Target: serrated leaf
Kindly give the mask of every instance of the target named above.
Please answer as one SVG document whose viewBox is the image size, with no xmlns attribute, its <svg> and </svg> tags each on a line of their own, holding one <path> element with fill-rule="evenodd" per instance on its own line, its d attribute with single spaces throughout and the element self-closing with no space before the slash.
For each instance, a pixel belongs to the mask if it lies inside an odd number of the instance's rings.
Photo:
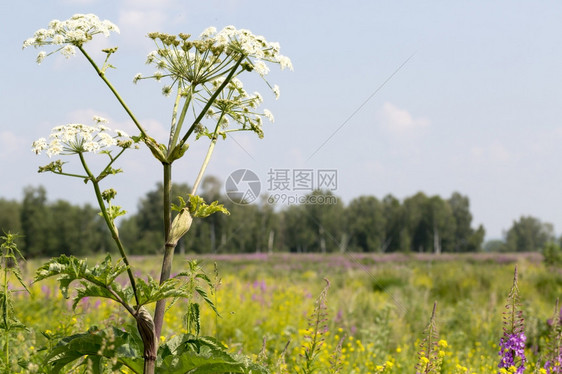
<svg viewBox="0 0 562 374">
<path fill-rule="evenodd" d="M 127 212 L 124 210 L 119 206 L 116 206 L 112 205 L 108 207 L 107 212 L 109 216 L 112 221 L 116 219 L 118 217 L 126 214 Z"/>
<path fill-rule="evenodd" d="M 128 301 L 133 294 L 127 294 L 120 290 L 113 290 L 113 294 L 108 288 L 102 287 L 95 285 L 89 283 L 81 282 L 82 287 L 78 288 L 76 295 L 73 299 L 73 303 L 72 308 L 75 310 L 79 302 L 83 299 L 87 297 L 97 297 L 110 299 L 119 302 L 114 293 L 118 295 L 122 301 Z"/>
<path fill-rule="evenodd" d="M 69 298 L 69 285 L 75 281 L 81 281 L 82 288 L 78 289 L 77 295 L 74 301 L 74 308 L 83 297 L 94 296 L 108 298 L 118 301 L 116 297 L 108 290 L 111 290 L 119 296 L 123 302 L 127 302 L 131 296 L 131 292 L 122 290 L 120 284 L 114 281 L 119 275 L 127 271 L 128 267 L 119 261 L 115 264 L 112 263 L 110 254 L 106 256 L 103 262 L 92 267 L 88 267 L 86 261 L 78 259 L 72 256 L 63 255 L 52 259 L 38 269 L 35 274 L 34 283 L 50 277 L 58 276 L 57 280 L 60 288 L 65 298 Z"/>
<path fill-rule="evenodd" d="M 93 366 L 94 373 L 101 373 L 103 368 L 106 366 L 113 369 L 118 369 L 124 365 L 128 367 L 136 373 L 142 373 L 142 360 L 137 340 L 133 335 L 115 328 L 110 328 L 103 330 L 99 330 L 93 326 L 88 332 L 77 334 L 61 339 L 57 345 L 46 355 L 45 361 L 48 372 L 55 373 L 61 372 L 67 365 L 84 357 L 87 357 L 80 366 L 88 364 L 88 359 Z M 111 345 L 106 343 L 111 341 Z"/>
<path fill-rule="evenodd" d="M 201 374 L 236 373 L 268 374 L 270 372 L 265 368 L 251 362 L 247 357 L 228 353 L 224 345 L 212 338 L 208 337 L 203 337 L 197 338 L 190 334 L 186 334 L 181 339 L 181 343 L 177 338 L 173 342 L 173 346 L 163 345 L 159 351 L 159 355 L 162 359 L 157 371 L 173 374 L 182 374 L 186 373 Z"/>
<path fill-rule="evenodd" d="M 187 204 L 184 199 L 180 196 L 178 196 L 178 197 L 180 204 L 178 205 L 172 203 L 171 206 L 172 210 L 180 212 L 183 209 L 187 206 Z"/>
<path fill-rule="evenodd" d="M 201 328 L 200 313 L 200 308 L 198 303 L 189 303 L 185 317 L 186 327 L 187 331 L 191 333 L 192 331 L 197 336 L 199 336 Z"/>
<path fill-rule="evenodd" d="M 160 300 L 168 298 L 188 298 L 192 295 L 188 291 L 185 283 L 182 282 L 181 279 L 175 278 L 171 278 L 161 283 L 160 283 L 149 277 L 148 281 L 144 281 L 143 279 L 139 278 L 136 280 L 139 299 L 139 304 L 144 305 L 159 301 Z"/>
<path fill-rule="evenodd" d="M 214 201 L 209 206 L 202 197 L 195 195 L 189 195 L 190 204 L 189 205 L 189 209 L 192 217 L 204 218 L 214 213 L 219 212 L 228 215 L 231 213 L 221 204 L 218 204 L 218 201 Z"/>
<path fill-rule="evenodd" d="M 220 315 L 213 302 L 209 297 L 206 291 L 200 287 L 196 285 L 195 290 L 203 299 L 213 310 L 216 314 L 216 315 L 220 317 Z"/>
</svg>

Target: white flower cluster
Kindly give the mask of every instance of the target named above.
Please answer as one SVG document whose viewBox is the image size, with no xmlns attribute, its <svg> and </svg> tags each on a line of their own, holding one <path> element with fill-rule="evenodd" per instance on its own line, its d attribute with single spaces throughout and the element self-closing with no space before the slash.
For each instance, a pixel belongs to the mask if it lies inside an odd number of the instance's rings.
<svg viewBox="0 0 562 374">
<path fill-rule="evenodd" d="M 53 128 L 48 140 L 44 138 L 37 139 L 32 145 L 32 151 L 39 155 L 43 150 L 50 157 L 61 154 L 70 154 L 90 152 L 99 152 L 113 146 L 118 146 L 126 149 L 132 145 L 132 141 L 126 133 L 120 130 L 112 130 L 100 123 L 108 122 L 100 117 L 94 117 L 94 121 L 99 124 L 96 126 L 89 126 L 81 124 L 69 124 Z"/>
<path fill-rule="evenodd" d="M 154 66 L 159 70 L 151 76 L 144 77 L 138 73 L 134 78 L 135 84 L 138 80 L 150 78 L 160 80 L 164 77 L 170 77 L 173 81 L 172 85 L 179 81 L 186 84 L 197 85 L 204 84 L 227 74 L 238 62 L 243 70 L 255 71 L 263 77 L 267 75 L 270 70 L 267 63 L 275 63 L 280 65 L 281 69 L 287 68 L 293 71 L 293 66 L 289 58 L 280 54 L 280 48 L 279 43 L 269 42 L 262 36 L 257 36 L 245 29 L 238 30 L 232 26 L 228 26 L 219 32 L 213 27 L 206 29 L 197 40 L 190 40 L 190 35 L 180 33 L 178 36 L 155 32 L 148 35 L 160 48 L 149 53 L 147 57 L 146 63 Z"/>
<path fill-rule="evenodd" d="M 262 97 L 257 91 L 251 95 L 246 92 L 241 81 L 237 78 L 233 78 L 217 98 L 212 105 L 212 109 L 208 109 L 207 116 L 216 120 L 221 119 L 220 125 L 225 131 L 228 127 L 230 119 L 242 125 L 242 130 L 249 130 L 255 132 L 261 137 L 263 137 L 262 122 L 262 117 L 267 118 L 270 122 L 274 122 L 274 116 L 268 109 L 264 109 L 263 113 L 258 111 L 259 106 L 263 101 Z M 225 77 L 220 77 L 211 82 L 214 90 L 224 82 Z"/>
<path fill-rule="evenodd" d="M 37 62 L 41 63 L 46 56 L 59 51 L 68 58 L 76 54 L 75 47 L 80 47 L 85 43 L 92 39 L 95 34 L 102 34 L 107 37 L 113 32 L 119 33 L 118 26 L 107 20 L 100 20 L 99 17 L 93 14 L 76 14 L 69 19 L 64 21 L 54 20 L 50 22 L 47 29 L 41 29 L 36 31 L 34 36 L 24 41 L 23 48 L 31 46 L 39 47 L 46 45 L 55 45 L 60 47 L 56 50 L 48 54 L 42 50 L 37 57 Z"/>
<path fill-rule="evenodd" d="M 204 30 L 200 37 L 202 41 L 210 41 L 216 46 L 225 48 L 228 50 L 237 52 L 252 58 L 253 67 L 260 75 L 265 76 L 270 71 L 264 61 L 280 64 L 281 69 L 288 68 L 293 71 L 293 66 L 291 60 L 287 57 L 280 54 L 280 45 L 276 42 L 269 42 L 262 36 L 253 34 L 250 30 L 244 29 L 237 29 L 233 26 L 227 26 L 219 32 L 213 27 Z"/>
</svg>

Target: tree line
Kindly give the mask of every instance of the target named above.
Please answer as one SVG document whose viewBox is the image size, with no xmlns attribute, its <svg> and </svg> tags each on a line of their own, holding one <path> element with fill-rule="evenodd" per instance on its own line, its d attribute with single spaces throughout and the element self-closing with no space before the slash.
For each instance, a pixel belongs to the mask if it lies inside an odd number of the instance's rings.
<svg viewBox="0 0 562 374">
<path fill-rule="evenodd" d="M 222 183 L 211 175 L 202 182 L 201 195 L 207 202 L 218 200 L 231 212 L 230 218 L 220 213 L 202 219 L 195 219 L 188 235 L 178 244 L 179 252 L 208 253 L 278 252 L 428 252 L 433 253 L 491 251 L 522 252 L 541 250 L 548 243 L 557 242 L 552 225 L 533 217 L 522 217 L 513 223 L 502 240 L 494 240 L 484 243 L 485 231 L 484 226 L 473 227 L 469 198 L 457 192 L 446 199 L 439 196 L 429 196 L 420 192 L 401 201 L 390 194 L 379 200 L 376 196 L 359 196 L 346 205 L 330 191 L 313 191 L 302 200 L 315 203 L 276 207 L 264 198 L 256 203 L 240 205 L 233 203 L 221 193 Z M 27 257 L 51 257 L 62 253 L 80 255 L 108 252 L 114 249 L 104 222 L 92 205 L 77 206 L 62 200 L 49 202 L 44 187 L 25 187 L 22 201 L 0 199 L 0 230 L 20 233 L 19 247 Z M 162 219 L 159 215 L 162 198 L 162 184 L 155 187 L 140 199 L 136 213 L 127 216 L 119 222 L 119 234 L 131 254 L 152 254 L 160 251 L 163 242 Z M 186 196 L 190 189 L 187 184 L 173 184 L 173 196 Z"/>
</svg>

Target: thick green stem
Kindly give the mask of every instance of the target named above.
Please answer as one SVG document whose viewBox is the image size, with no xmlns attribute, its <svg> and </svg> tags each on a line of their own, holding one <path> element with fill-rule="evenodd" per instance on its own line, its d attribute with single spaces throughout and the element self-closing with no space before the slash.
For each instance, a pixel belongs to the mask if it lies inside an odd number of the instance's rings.
<svg viewBox="0 0 562 374">
<path fill-rule="evenodd" d="M 170 199 L 171 191 L 171 164 L 164 164 L 164 219 L 165 245 L 160 280 L 160 284 L 170 278 L 174 252 L 176 245 L 169 242 L 170 226 L 172 221 L 171 216 L 171 203 Z M 195 194 L 208 165 L 216 143 L 219 125 L 217 124 L 212 140 L 201 168 L 197 177 L 191 193 L 193 195 Z M 160 336 L 162 329 L 166 303 L 166 300 L 159 300 L 156 305 L 154 317 L 155 330 L 156 336 Z"/>
<path fill-rule="evenodd" d="M 148 374 L 155 373 L 155 367 L 156 361 L 151 359 L 146 359 L 145 358 L 144 363 L 143 373 Z"/>
<path fill-rule="evenodd" d="M 98 182 L 89 169 L 82 153 L 78 153 L 84 169 L 93 185 L 96 197 L 103 217 L 111 233 L 113 239 L 116 244 L 124 262 L 127 267 L 127 271 L 134 294 L 137 305 L 139 304 L 138 294 L 134 277 L 128 258 L 125 252 L 124 247 L 119 237 L 117 229 L 110 217 L 105 206 L 99 186 Z"/>
<path fill-rule="evenodd" d="M 138 129 L 141 133 L 144 138 L 148 138 L 146 132 L 119 94 L 113 85 L 109 81 L 105 76 L 105 72 L 101 70 L 93 60 L 81 46 L 78 46 L 78 48 L 90 63 L 96 71 L 100 77 L 112 92 L 127 113 Z"/>
<path fill-rule="evenodd" d="M 170 278 L 174 251 L 176 246 L 169 243 L 170 228 L 172 220 L 171 207 L 171 190 L 172 184 L 171 180 L 172 166 L 171 164 L 163 164 L 164 170 L 164 178 L 163 182 L 164 186 L 163 190 L 164 210 L 164 222 L 165 244 L 161 273 L 160 278 L 160 284 Z M 164 300 L 159 300 L 156 305 L 154 317 L 155 333 L 158 338 L 162 330 L 166 301 Z"/>
</svg>

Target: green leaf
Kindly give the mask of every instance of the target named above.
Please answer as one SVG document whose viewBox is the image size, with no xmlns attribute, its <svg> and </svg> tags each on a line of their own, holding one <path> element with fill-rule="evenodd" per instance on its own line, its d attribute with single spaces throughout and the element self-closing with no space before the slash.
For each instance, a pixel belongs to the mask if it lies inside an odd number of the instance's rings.
<svg viewBox="0 0 562 374">
<path fill-rule="evenodd" d="M 202 197 L 195 195 L 189 195 L 189 202 L 190 200 L 189 208 L 190 212 L 193 217 L 203 218 L 217 212 L 220 212 L 224 214 L 229 215 L 230 213 L 222 204 L 218 204 L 218 201 L 213 201 L 210 205 L 206 204 L 206 203 Z"/>
<path fill-rule="evenodd" d="M 2 262 L 6 265 L 5 269 L 8 273 L 12 273 L 16 278 L 19 284 L 29 293 L 30 292 L 24 281 L 19 267 L 18 260 L 20 259 L 25 261 L 24 257 L 17 247 L 15 240 L 19 235 L 8 232 L 4 235 L 0 237 L 1 242 L 0 247 L 0 256 L 2 256 Z M 13 266 L 8 266 L 9 262 L 13 262 Z"/>
<path fill-rule="evenodd" d="M 79 303 L 82 299 L 89 297 L 97 297 L 110 299 L 115 301 L 119 303 L 122 301 L 126 302 L 132 299 L 133 295 L 133 290 L 129 287 L 123 290 L 121 288 L 117 289 L 114 287 L 108 288 L 95 285 L 83 281 L 79 283 L 83 286 L 82 287 L 77 288 L 77 292 L 75 297 L 73 299 L 73 303 L 72 307 L 74 311 Z M 117 282 L 114 286 L 118 286 Z M 118 299 L 116 295 L 119 297 Z"/>
<path fill-rule="evenodd" d="M 161 346 L 159 350 L 158 355 L 161 360 L 158 366 L 158 372 L 173 374 L 182 374 L 186 373 L 195 374 L 245 373 L 250 374 L 267 374 L 270 372 L 265 368 L 255 364 L 247 357 L 228 353 L 226 347 L 212 337 L 203 337 L 197 338 L 190 334 L 186 334 L 180 339 L 176 338 Z"/>
<path fill-rule="evenodd" d="M 95 296 L 109 298 L 117 301 L 117 298 L 109 291 L 111 290 L 121 298 L 123 302 L 127 302 L 132 296 L 132 292 L 128 290 L 122 290 L 120 284 L 115 281 L 117 277 L 126 271 L 128 267 L 120 260 L 115 264 L 112 263 L 111 256 L 108 254 L 102 263 L 98 264 L 93 267 L 88 267 L 86 260 L 81 260 L 71 256 L 63 255 L 57 258 L 52 259 L 37 269 L 34 279 L 34 283 L 50 277 L 58 276 L 57 280 L 61 290 L 65 298 L 69 298 L 68 290 L 71 283 L 75 281 L 81 281 L 82 288 L 80 288 L 74 301 L 74 307 L 81 298 L 89 296 Z"/>
<path fill-rule="evenodd" d="M 89 364 L 93 365 L 93 373 L 102 373 L 104 367 L 109 367 L 115 371 L 124 365 L 131 369 L 136 373 L 142 373 L 143 367 L 138 339 L 133 334 L 114 328 L 109 328 L 104 330 L 100 330 L 93 326 L 88 332 L 77 334 L 61 339 L 57 345 L 46 355 L 45 362 L 49 373 L 59 373 L 69 364 L 82 358 L 84 360 L 77 366 L 87 366 Z"/>
<path fill-rule="evenodd" d="M 147 281 L 141 278 L 136 279 L 139 301 L 139 305 L 144 305 L 159 301 L 160 300 L 168 298 L 191 298 L 191 293 L 188 289 L 187 284 L 178 278 L 171 278 L 161 283 L 161 284 L 150 277 L 149 277 Z"/>
<path fill-rule="evenodd" d="M 188 309 L 185 315 L 186 328 L 189 333 L 193 332 L 197 337 L 200 333 L 201 328 L 200 313 L 200 307 L 198 303 L 189 303 Z"/>
<path fill-rule="evenodd" d="M 209 297 L 206 291 L 202 288 L 196 285 L 195 290 L 203 299 L 213 310 L 216 314 L 216 315 L 220 317 L 220 315 L 213 302 Z"/>
<path fill-rule="evenodd" d="M 106 211 L 109 217 L 109 218 L 112 222 L 118 217 L 126 214 L 127 212 L 124 210 L 119 206 L 109 205 Z M 100 212 L 97 214 L 103 217 L 103 213 Z"/>
<path fill-rule="evenodd" d="M 180 196 L 178 196 L 178 199 L 180 203 L 181 204 L 177 205 L 172 203 L 171 206 L 172 210 L 180 212 L 183 208 L 184 209 L 187 205 L 184 199 Z"/>
</svg>

